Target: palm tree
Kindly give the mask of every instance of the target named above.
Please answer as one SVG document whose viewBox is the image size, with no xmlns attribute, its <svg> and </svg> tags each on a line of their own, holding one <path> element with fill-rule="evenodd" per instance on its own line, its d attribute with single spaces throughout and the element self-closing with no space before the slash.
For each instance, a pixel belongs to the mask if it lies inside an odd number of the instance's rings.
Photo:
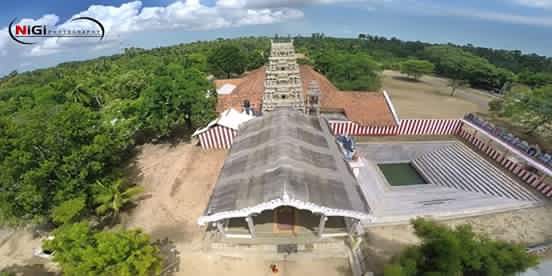
<svg viewBox="0 0 552 276">
<path fill-rule="evenodd" d="M 100 181 L 97 181 L 95 186 L 96 192 L 94 202 L 99 205 L 96 208 L 96 213 L 103 216 L 107 214 L 113 218 L 114 220 L 117 219 L 122 208 L 137 199 L 136 197 L 142 193 L 143 193 L 143 188 L 139 186 L 132 186 L 132 187 L 125 185 L 122 179 L 118 179 L 108 185 L 106 185 Z"/>
<path fill-rule="evenodd" d="M 72 101 L 76 103 L 79 103 L 86 106 L 90 103 L 92 97 L 89 92 L 83 85 L 79 84 L 72 89 L 67 93 L 67 97 Z"/>
</svg>

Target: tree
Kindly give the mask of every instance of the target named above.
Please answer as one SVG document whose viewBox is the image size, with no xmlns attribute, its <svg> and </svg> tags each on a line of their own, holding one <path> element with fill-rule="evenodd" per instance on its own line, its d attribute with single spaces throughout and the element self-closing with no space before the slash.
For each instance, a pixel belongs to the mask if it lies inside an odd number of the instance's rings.
<svg viewBox="0 0 552 276">
<path fill-rule="evenodd" d="M 159 249 L 151 243 L 148 235 L 136 230 L 125 230 L 103 231 L 99 232 L 92 230 L 86 222 L 63 225 L 53 232 L 54 240 L 44 240 L 43 248 L 54 253 L 53 260 L 59 264 L 64 275 L 145 275 L 156 275 L 160 272 L 161 260 L 159 256 Z"/>
<path fill-rule="evenodd" d="M 262 66 L 267 62 L 267 58 L 263 55 L 263 52 L 259 50 L 255 51 L 252 51 L 247 57 L 247 70 L 253 70 L 258 68 Z"/>
<path fill-rule="evenodd" d="M 216 75 L 223 75 L 227 78 L 230 78 L 232 74 L 241 74 L 245 71 L 246 57 L 238 47 L 231 45 L 225 45 L 227 44 L 221 46 L 214 49 L 210 54 L 207 59 L 209 65 L 212 69 Z"/>
<path fill-rule="evenodd" d="M 211 87 L 204 74 L 192 68 L 186 69 L 179 65 L 175 64 L 168 64 L 166 75 L 157 78 L 148 89 L 144 92 L 141 110 L 141 119 L 146 128 L 154 130 L 158 137 L 163 137 L 169 135 L 174 129 L 184 126 L 189 129 L 201 126 L 215 117 L 214 106 L 216 99 L 207 93 Z"/>
<path fill-rule="evenodd" d="M 451 92 L 450 96 L 455 96 L 456 91 L 459 87 L 460 88 L 468 86 L 468 85 L 467 81 L 458 79 L 449 79 L 447 83 L 447 85 L 451 88 Z"/>
<path fill-rule="evenodd" d="M 535 135 L 539 135 L 538 130 L 541 128 L 550 128 L 550 122 L 552 122 L 552 85 L 548 85 L 543 87 L 532 89 L 521 86 L 514 86 L 504 97 L 502 104 L 502 109 L 498 113 L 502 116 L 511 119 L 513 123 L 523 128 L 527 134 Z"/>
<path fill-rule="evenodd" d="M 64 224 L 73 221 L 78 218 L 81 213 L 86 206 L 85 198 L 77 198 L 68 200 L 63 202 L 58 206 L 53 209 L 52 214 L 52 219 L 55 223 L 60 224 Z"/>
<path fill-rule="evenodd" d="M 425 58 L 434 63 L 436 73 L 456 81 L 464 80 L 473 87 L 491 90 L 499 90 L 505 82 L 513 81 L 515 74 L 505 69 L 496 67 L 487 60 L 453 46 L 447 45 L 429 46 L 424 51 Z"/>
<path fill-rule="evenodd" d="M 433 73 L 434 69 L 434 65 L 430 62 L 423 60 L 406 60 L 408 61 L 401 62 L 400 65 L 400 72 L 416 80 L 417 80 L 423 75 L 425 75 Z"/>
<path fill-rule="evenodd" d="M 358 54 L 338 53 L 331 51 L 327 51 L 315 56 L 315 68 L 327 75 L 332 82 L 339 88 L 342 90 L 352 90 L 356 91 L 375 90 L 379 89 L 381 86 L 380 78 L 379 74 L 381 70 L 380 66 L 368 55 L 359 53 Z"/>
<path fill-rule="evenodd" d="M 102 215 L 108 214 L 114 219 L 118 218 L 118 216 L 122 208 L 135 201 L 137 196 L 143 193 L 143 187 L 137 186 L 129 187 L 125 185 L 122 179 L 118 179 L 105 185 L 99 180 L 94 187 L 95 191 L 94 201 L 97 205 L 96 210 L 97 214 Z"/>
<path fill-rule="evenodd" d="M 208 70 L 208 65 L 207 58 L 204 54 L 200 53 L 192 53 L 187 55 L 186 54 L 184 65 L 185 68 L 192 68 L 192 67 L 200 71 L 205 72 Z"/>
<path fill-rule="evenodd" d="M 416 235 L 421 239 L 421 244 L 409 247 L 400 254 L 392 259 L 392 263 L 386 271 L 391 275 L 397 275 L 398 271 L 404 276 L 427 275 L 471 275 L 475 276 L 492 275 L 513 275 L 537 264 L 538 260 L 536 256 L 529 255 L 522 246 L 501 241 L 493 240 L 486 237 L 476 235 L 469 225 L 462 225 L 452 229 L 429 220 L 417 219 L 412 221 Z"/>
</svg>

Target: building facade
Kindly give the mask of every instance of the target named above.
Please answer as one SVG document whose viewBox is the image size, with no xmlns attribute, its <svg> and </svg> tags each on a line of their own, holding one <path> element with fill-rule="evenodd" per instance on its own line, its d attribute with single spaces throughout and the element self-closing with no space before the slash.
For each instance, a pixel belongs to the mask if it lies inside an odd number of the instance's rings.
<svg viewBox="0 0 552 276">
<path fill-rule="evenodd" d="M 271 55 L 269 58 L 269 63 L 266 67 L 265 87 L 262 102 L 262 112 L 268 112 L 284 108 L 297 110 L 305 112 L 305 103 L 303 98 L 302 85 L 300 74 L 299 67 L 296 61 L 296 56 L 293 44 L 293 40 L 286 42 L 281 42 L 271 41 Z"/>
</svg>

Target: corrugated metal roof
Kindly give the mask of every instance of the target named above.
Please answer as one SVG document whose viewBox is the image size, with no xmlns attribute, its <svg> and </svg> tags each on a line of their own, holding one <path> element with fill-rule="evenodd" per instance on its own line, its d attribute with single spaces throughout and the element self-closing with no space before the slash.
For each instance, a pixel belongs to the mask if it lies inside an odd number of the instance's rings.
<svg viewBox="0 0 552 276">
<path fill-rule="evenodd" d="M 330 216 L 338 213 L 358 217 L 368 214 L 369 208 L 354 177 L 347 166 L 324 119 L 308 116 L 296 111 L 288 110 L 281 110 L 268 113 L 245 123 L 239 128 L 240 134 L 232 146 L 212 195 L 204 216 L 199 221 L 206 222 L 236 216 L 244 216 L 275 205 L 266 205 L 270 202 L 281 205 L 293 202 L 313 211 L 328 210 Z M 216 214 L 225 213 L 222 217 Z"/>
</svg>

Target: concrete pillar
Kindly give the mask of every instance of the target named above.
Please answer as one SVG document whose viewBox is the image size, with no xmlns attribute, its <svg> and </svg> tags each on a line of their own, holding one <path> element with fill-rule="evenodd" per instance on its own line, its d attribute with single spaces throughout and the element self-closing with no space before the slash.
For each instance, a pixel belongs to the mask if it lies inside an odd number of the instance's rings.
<svg viewBox="0 0 552 276">
<path fill-rule="evenodd" d="M 217 221 L 216 224 L 218 231 L 224 236 L 225 236 L 225 232 L 224 228 L 223 221 Z"/>
<path fill-rule="evenodd" d="M 252 238 L 255 238 L 255 230 L 253 218 L 251 216 L 247 216 L 245 219 L 248 225 L 248 227 L 250 234 Z"/>
<path fill-rule="evenodd" d="M 321 237 L 322 237 L 324 231 L 327 218 L 325 214 L 321 214 L 320 217 L 320 221 L 318 231 L 318 236 Z"/>
<path fill-rule="evenodd" d="M 351 219 L 353 220 L 350 227 L 349 232 L 349 236 L 353 236 L 355 233 L 358 226 L 360 222 L 360 220 L 355 219 Z"/>
</svg>

